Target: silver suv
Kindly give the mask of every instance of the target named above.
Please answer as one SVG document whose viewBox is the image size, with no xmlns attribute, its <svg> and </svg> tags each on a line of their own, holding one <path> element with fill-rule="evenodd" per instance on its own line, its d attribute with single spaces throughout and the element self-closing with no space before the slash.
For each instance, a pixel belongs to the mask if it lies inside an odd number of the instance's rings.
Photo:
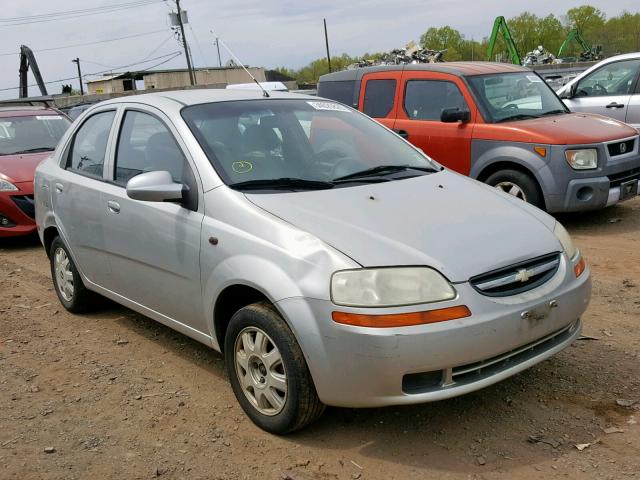
<svg viewBox="0 0 640 480">
<path fill-rule="evenodd" d="M 245 411 L 256 424 L 270 432 L 285 433 L 302 427 L 320 415 L 325 405 L 360 407 L 419 403 L 457 396 L 497 382 L 555 354 L 573 342 L 581 332 L 580 318 L 589 303 L 591 287 L 589 269 L 564 228 L 548 215 L 521 200 L 447 170 L 389 130 L 355 110 L 335 102 L 295 94 L 196 90 L 143 95 L 112 100 L 92 107 L 80 116 L 52 156 L 39 165 L 35 177 L 36 215 L 39 234 L 50 259 L 55 288 L 61 303 L 73 313 L 91 309 L 94 294 L 101 294 L 223 352 L 232 388 Z"/>
</svg>

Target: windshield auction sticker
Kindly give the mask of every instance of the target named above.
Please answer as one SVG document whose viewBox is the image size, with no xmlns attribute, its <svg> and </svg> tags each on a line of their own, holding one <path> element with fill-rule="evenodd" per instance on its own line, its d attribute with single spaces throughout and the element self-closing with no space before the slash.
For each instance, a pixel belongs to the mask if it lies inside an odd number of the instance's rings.
<svg viewBox="0 0 640 480">
<path fill-rule="evenodd" d="M 58 120 L 62 119 L 62 116 L 56 115 L 47 115 L 43 116 L 36 116 L 36 119 L 39 120 L 52 120 L 58 119 Z"/>
<path fill-rule="evenodd" d="M 532 83 L 542 83 L 542 79 L 539 77 L 535 75 L 527 75 L 526 78 Z"/>
<path fill-rule="evenodd" d="M 306 102 L 312 107 L 317 110 L 331 111 L 350 112 L 348 108 L 342 105 L 335 103 L 331 102 L 311 101 Z"/>
</svg>

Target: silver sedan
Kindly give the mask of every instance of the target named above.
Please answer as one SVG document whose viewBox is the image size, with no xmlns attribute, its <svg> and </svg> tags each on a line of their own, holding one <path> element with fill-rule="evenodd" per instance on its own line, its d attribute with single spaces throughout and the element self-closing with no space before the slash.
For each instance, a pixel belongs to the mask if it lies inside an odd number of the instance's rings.
<svg viewBox="0 0 640 480">
<path fill-rule="evenodd" d="M 540 362 L 567 347 L 578 337 L 591 289 L 589 268 L 564 228 L 549 215 L 513 197 L 445 169 L 386 128 L 354 110 L 332 101 L 292 94 L 205 90 L 193 90 L 126 97 L 101 103 L 86 110 L 62 140 L 54 154 L 38 167 L 35 180 L 36 216 L 39 234 L 51 262 L 52 275 L 60 302 L 71 312 L 87 311 L 98 293 L 152 318 L 223 353 L 234 393 L 250 419 L 267 431 L 284 433 L 299 429 L 320 416 L 325 405 L 360 407 L 408 404 L 445 399 L 488 386 Z"/>
</svg>

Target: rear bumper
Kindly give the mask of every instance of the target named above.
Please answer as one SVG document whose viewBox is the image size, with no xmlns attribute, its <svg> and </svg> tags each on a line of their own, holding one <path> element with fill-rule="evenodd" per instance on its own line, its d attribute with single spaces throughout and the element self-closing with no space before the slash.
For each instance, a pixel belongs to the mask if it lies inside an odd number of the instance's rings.
<svg viewBox="0 0 640 480">
<path fill-rule="evenodd" d="M 36 231 L 36 226 L 34 217 L 33 190 L 33 182 L 23 182 L 15 184 L 19 191 L 4 192 L 0 192 L 0 215 L 10 222 L 10 226 L 4 226 L 0 225 L 0 238 L 27 235 L 31 234 Z"/>
<path fill-rule="evenodd" d="M 277 304 L 293 328 L 304 352 L 321 401 L 329 405 L 347 407 L 370 407 L 430 402 L 465 394 L 505 379 L 555 354 L 568 346 L 579 336 L 581 329 L 580 317 L 586 309 L 592 291 L 588 270 L 576 280 L 573 276 L 572 267 L 565 258 L 557 276 L 546 284 L 524 294 L 500 299 L 486 297 L 478 293 L 468 284 L 456 284 L 459 296 L 452 304 L 466 304 L 473 316 L 463 319 L 413 327 L 378 329 L 355 327 L 338 324 L 331 320 L 331 311 L 342 309 L 327 301 L 292 297 Z M 546 313 L 523 319 L 525 310 Z M 558 305 L 554 308 L 547 308 L 552 300 Z M 395 311 L 411 311 L 406 307 Z"/>
</svg>

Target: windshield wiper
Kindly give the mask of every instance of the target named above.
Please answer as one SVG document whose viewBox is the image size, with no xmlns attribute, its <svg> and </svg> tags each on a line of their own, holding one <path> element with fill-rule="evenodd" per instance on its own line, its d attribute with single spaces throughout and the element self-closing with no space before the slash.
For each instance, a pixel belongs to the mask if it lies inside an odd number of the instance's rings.
<svg viewBox="0 0 640 480">
<path fill-rule="evenodd" d="M 286 178 L 266 179 L 252 180 L 235 183 L 227 185 L 231 188 L 241 190 L 279 189 L 291 189 L 296 190 L 300 189 L 307 190 L 314 190 L 329 189 L 334 187 L 333 183 L 315 180 L 309 180 L 297 178 L 290 178 Z"/>
<path fill-rule="evenodd" d="M 374 167 L 339 177 L 336 178 L 332 181 L 338 183 L 344 181 L 355 180 L 375 176 L 392 174 L 408 170 L 416 170 L 424 172 L 434 173 L 438 171 L 431 167 L 420 167 L 405 165 L 379 165 L 381 166 Z"/>
<path fill-rule="evenodd" d="M 10 154 L 16 155 L 14 154 L 21 154 L 32 153 L 48 151 L 53 151 L 54 149 L 55 148 L 47 147 L 39 147 L 35 148 L 33 148 L 17 151 Z"/>
<path fill-rule="evenodd" d="M 531 119 L 540 118 L 539 116 L 530 114 L 519 114 L 515 115 L 499 119 L 494 123 L 499 123 L 516 120 Z"/>
<path fill-rule="evenodd" d="M 567 113 L 566 110 L 560 109 L 554 109 L 556 110 L 552 110 L 542 113 L 541 116 L 554 115 Z"/>
</svg>

